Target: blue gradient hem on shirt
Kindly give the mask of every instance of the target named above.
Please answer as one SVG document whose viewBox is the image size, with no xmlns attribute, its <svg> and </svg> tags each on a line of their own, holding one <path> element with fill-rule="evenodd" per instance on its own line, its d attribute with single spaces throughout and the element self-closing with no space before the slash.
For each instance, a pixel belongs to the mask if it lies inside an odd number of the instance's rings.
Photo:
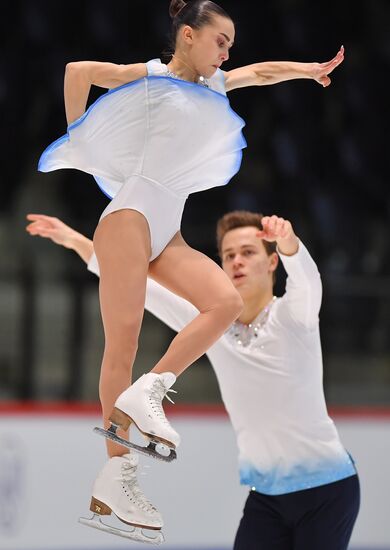
<svg viewBox="0 0 390 550">
<path fill-rule="evenodd" d="M 348 457 L 344 464 L 340 464 L 336 467 L 320 469 L 316 471 L 305 471 L 299 467 L 299 472 L 295 471 L 289 475 L 279 476 L 272 472 L 265 474 L 248 465 L 240 467 L 240 482 L 244 485 L 249 485 L 251 489 L 263 494 L 272 495 L 279 495 L 308 489 L 335 482 L 357 474 L 357 472 L 352 460 Z"/>
</svg>

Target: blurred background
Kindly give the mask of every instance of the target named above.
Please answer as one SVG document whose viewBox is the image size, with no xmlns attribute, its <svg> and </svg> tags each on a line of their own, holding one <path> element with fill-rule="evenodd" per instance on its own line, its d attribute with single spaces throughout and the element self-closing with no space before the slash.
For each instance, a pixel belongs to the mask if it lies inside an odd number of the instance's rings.
<svg viewBox="0 0 390 550">
<path fill-rule="evenodd" d="M 225 69 L 264 60 L 328 61 L 344 43 L 345 63 L 332 74 L 333 83 L 327 90 L 309 80 L 235 91 L 230 94 L 231 106 L 246 120 L 245 136 L 248 142 L 240 173 L 225 187 L 190 196 L 181 228 L 188 243 L 217 260 L 214 231 L 217 218 L 227 211 L 240 208 L 288 217 L 316 260 L 323 278 L 324 296 L 321 317 L 327 399 L 331 405 L 384 405 L 390 403 L 390 198 L 387 179 L 388 145 L 388 79 L 390 59 L 390 1 L 330 2 L 302 0 L 275 0 L 258 3 L 222 1 L 237 25 L 236 43 Z M 103 343 L 96 280 L 75 254 L 44 240 L 29 237 L 24 230 L 28 211 L 56 216 L 91 237 L 106 200 L 91 176 L 70 169 L 47 174 L 37 173 L 38 158 L 46 146 L 66 132 L 62 90 L 65 63 L 85 59 L 130 63 L 163 56 L 168 49 L 170 24 L 166 0 L 71 1 L 17 0 L 5 3 L 0 23 L 0 80 L 2 195 L 0 206 L 0 396 L 2 400 L 96 400 L 98 376 Z M 219 402 L 219 392 L 207 360 L 203 358 L 179 380 L 180 402 Z M 149 370 L 169 344 L 172 332 L 146 313 L 135 374 Z M 281 270 L 275 294 L 283 293 L 285 279 Z M 103 91 L 93 90 L 91 102 Z"/>
<path fill-rule="evenodd" d="M 388 457 L 390 450 L 390 198 L 387 179 L 389 121 L 388 90 L 390 63 L 390 0 L 339 2 L 302 0 L 220 1 L 236 22 L 236 41 L 225 69 L 266 60 L 329 61 L 344 44 L 346 61 L 333 73 L 331 86 L 326 89 L 308 80 L 234 91 L 229 95 L 232 106 L 247 123 L 244 131 L 248 144 L 239 173 L 227 186 L 189 197 L 181 229 L 188 243 L 218 261 L 214 235 L 217 218 L 232 209 L 246 209 L 288 218 L 318 264 L 325 289 L 321 314 L 325 393 L 343 440 L 357 461 L 363 489 L 362 510 L 354 533 L 353 549 L 390 549 Z M 77 518 L 87 511 L 92 481 L 105 459 L 103 442 L 92 434 L 91 427 L 99 423 L 98 381 L 103 345 L 97 281 L 76 254 L 25 232 L 27 213 L 54 215 L 91 238 L 107 200 L 90 176 L 70 169 L 44 174 L 37 171 L 38 160 L 45 147 L 66 132 L 63 98 L 63 71 L 67 62 L 86 59 L 122 63 L 139 62 L 158 57 L 166 61 L 170 27 L 168 0 L 55 0 L 4 0 L 0 22 L 1 199 L 0 204 L 0 546 L 6 550 L 117 548 L 129 545 L 77 525 Z M 180 458 L 169 476 L 154 463 L 145 492 L 162 511 L 167 525 L 167 540 L 177 548 L 230 549 L 247 489 L 238 485 L 235 442 L 228 420 L 223 414 L 217 383 L 207 359 L 203 357 L 179 378 L 175 424 L 184 438 Z M 152 367 L 166 349 L 175 334 L 146 312 L 134 374 L 135 378 Z M 275 294 L 284 293 L 285 275 L 280 267 Z M 91 103 L 103 92 L 96 89 L 91 93 Z M 59 514 L 57 495 L 61 495 L 62 508 Z"/>
</svg>

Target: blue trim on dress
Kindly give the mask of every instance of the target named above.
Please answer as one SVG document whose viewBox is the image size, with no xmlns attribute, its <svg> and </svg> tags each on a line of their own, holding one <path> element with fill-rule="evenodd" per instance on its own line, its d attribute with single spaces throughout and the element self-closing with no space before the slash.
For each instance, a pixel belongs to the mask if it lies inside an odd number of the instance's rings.
<svg viewBox="0 0 390 550">
<path fill-rule="evenodd" d="M 158 75 L 150 75 L 122 85 L 116 88 L 109 90 L 98 98 L 89 107 L 84 114 L 68 126 L 67 133 L 62 136 L 48 146 L 41 155 L 38 164 L 38 171 L 45 172 L 45 163 L 47 156 L 70 138 L 70 132 L 84 122 L 84 121 L 99 102 L 109 96 L 132 86 L 138 85 L 146 80 L 153 80 L 162 79 L 176 84 L 180 86 L 187 86 L 191 87 L 199 93 L 212 93 L 226 102 L 231 115 L 235 118 L 241 127 L 239 130 L 240 134 L 237 149 L 237 161 L 234 170 L 234 175 L 239 171 L 242 160 L 242 149 L 248 145 L 241 131 L 245 125 L 245 121 L 231 108 L 229 100 L 227 96 L 210 88 L 194 83 L 168 76 Z M 101 184 L 95 176 L 94 177 L 99 187 L 106 196 L 111 199 L 112 197 L 103 190 Z M 228 183 L 233 176 L 230 176 L 224 185 Z"/>
<path fill-rule="evenodd" d="M 43 173 L 45 170 L 41 168 L 43 168 L 45 157 L 53 150 L 59 147 L 64 142 L 69 141 L 69 134 L 67 133 L 62 136 L 53 142 L 48 146 L 45 149 L 41 155 L 39 160 L 38 163 L 38 171 L 42 171 Z"/>
<path fill-rule="evenodd" d="M 43 171 L 44 159 L 52 150 L 57 148 L 65 141 L 69 140 L 69 132 L 81 124 L 100 101 L 104 100 L 108 96 L 116 93 L 124 89 L 138 84 L 146 79 L 163 79 L 174 82 L 180 85 L 187 86 L 196 87 L 196 89 L 205 91 L 207 93 L 212 93 L 221 98 L 229 104 L 229 109 L 231 113 L 244 127 L 246 122 L 230 107 L 229 99 L 224 95 L 210 88 L 205 87 L 198 84 L 166 76 L 150 75 L 152 76 L 146 76 L 131 82 L 122 85 L 114 89 L 109 90 L 101 96 L 92 104 L 90 106 L 82 116 L 68 126 L 67 133 L 62 136 L 48 146 L 43 152 L 38 163 L 38 171 Z M 245 139 L 242 135 L 242 147 L 246 147 L 247 144 Z M 237 170 L 240 168 L 241 160 L 240 161 Z"/>
<path fill-rule="evenodd" d="M 104 181 L 100 177 L 93 175 L 94 178 L 99 188 L 105 196 L 111 200 L 112 200 L 113 196 L 108 194 L 103 187 L 103 183 L 100 182 Z"/>
<path fill-rule="evenodd" d="M 141 82 L 145 78 L 151 78 L 149 77 L 141 77 L 143 78 L 122 85 L 116 88 L 109 90 L 96 99 L 82 115 L 67 127 L 67 133 L 62 136 L 45 148 L 39 160 L 38 165 L 38 171 L 40 171 L 43 164 L 43 157 L 53 150 L 60 146 L 63 142 L 69 140 L 69 132 L 78 126 L 84 121 L 91 111 L 95 108 L 97 104 L 108 96 L 121 90 L 124 88 L 132 86 Z"/>
</svg>

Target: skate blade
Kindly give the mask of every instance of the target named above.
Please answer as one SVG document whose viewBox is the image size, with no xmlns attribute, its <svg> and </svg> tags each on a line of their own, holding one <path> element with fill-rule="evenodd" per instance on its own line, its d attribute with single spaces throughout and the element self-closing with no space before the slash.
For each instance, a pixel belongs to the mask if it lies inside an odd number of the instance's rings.
<svg viewBox="0 0 390 550">
<path fill-rule="evenodd" d="M 111 534 L 135 541 L 140 542 L 157 545 L 164 543 L 164 537 L 161 531 L 157 531 L 156 536 L 150 537 L 144 534 L 142 528 L 138 527 L 134 527 L 130 530 L 126 530 L 113 527 L 103 523 L 99 515 L 93 514 L 92 518 L 88 518 L 80 517 L 79 520 L 80 523 L 89 527 L 97 529 L 105 532 Z"/>
<path fill-rule="evenodd" d="M 107 438 L 119 444 L 135 451 L 144 455 L 166 462 L 170 462 L 177 458 L 177 455 L 175 450 L 165 445 L 158 441 L 150 441 L 149 445 L 145 447 L 138 445 L 120 437 L 116 433 L 116 428 L 111 426 L 111 428 L 107 430 L 97 427 L 93 429 L 94 432 Z M 159 452 L 155 448 L 160 446 L 164 447 L 169 450 L 169 455 L 164 455 Z"/>
</svg>

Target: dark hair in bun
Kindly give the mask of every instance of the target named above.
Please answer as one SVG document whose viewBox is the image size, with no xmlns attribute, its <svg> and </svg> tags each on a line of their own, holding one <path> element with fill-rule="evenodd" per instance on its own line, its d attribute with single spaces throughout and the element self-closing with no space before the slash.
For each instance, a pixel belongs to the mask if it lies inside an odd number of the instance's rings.
<svg viewBox="0 0 390 550">
<path fill-rule="evenodd" d="M 194 0 L 185 2 L 184 0 L 171 0 L 169 8 L 169 14 L 173 20 L 172 24 L 171 45 L 174 49 L 179 28 L 184 25 L 188 25 L 195 29 L 199 29 L 204 26 L 211 23 L 213 17 L 217 15 L 231 19 L 228 13 L 222 8 L 211 0 Z"/>
<path fill-rule="evenodd" d="M 187 3 L 183 0 L 171 0 L 170 6 L 169 9 L 169 14 L 172 19 L 182 10 Z"/>
</svg>

